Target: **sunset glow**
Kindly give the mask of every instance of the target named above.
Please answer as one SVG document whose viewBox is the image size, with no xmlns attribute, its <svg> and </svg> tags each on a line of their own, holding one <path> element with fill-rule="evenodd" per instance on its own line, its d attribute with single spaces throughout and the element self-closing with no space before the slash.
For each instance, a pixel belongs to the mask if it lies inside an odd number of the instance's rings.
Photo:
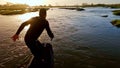
<svg viewBox="0 0 120 68">
<path fill-rule="evenodd" d="M 32 13 L 28 13 L 18 16 L 18 18 L 20 21 L 22 23 L 28 20 L 33 17 L 38 16 L 38 12 L 34 13 L 30 12 Z M 26 31 L 27 31 L 30 25 L 29 25 L 24 28 Z"/>
<path fill-rule="evenodd" d="M 9 0 L 9 2 L 16 3 L 27 4 L 31 6 L 40 5 L 44 5 L 45 4 L 45 0 Z"/>
</svg>

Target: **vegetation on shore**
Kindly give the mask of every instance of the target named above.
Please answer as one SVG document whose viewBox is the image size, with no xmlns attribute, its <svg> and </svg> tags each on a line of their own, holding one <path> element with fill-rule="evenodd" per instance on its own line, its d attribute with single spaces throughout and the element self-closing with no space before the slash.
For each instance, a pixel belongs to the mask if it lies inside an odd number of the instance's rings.
<svg viewBox="0 0 120 68">
<path fill-rule="evenodd" d="M 120 10 L 116 10 L 112 11 L 114 15 L 119 15 L 120 17 Z"/>
<path fill-rule="evenodd" d="M 1 12 L 0 10 L 0 14 L 3 15 L 13 15 L 26 13 L 26 11 L 22 10 L 2 10 Z"/>
<path fill-rule="evenodd" d="M 75 5 L 61 6 L 54 6 L 50 5 L 46 6 L 46 5 L 41 6 L 43 5 L 37 6 L 30 6 L 26 4 L 16 4 L 6 3 L 8 4 L 0 5 L 0 14 L 3 15 L 11 15 L 22 14 L 28 12 L 32 12 L 39 11 L 37 10 L 44 7 L 45 8 L 66 8 L 79 10 L 78 11 L 84 10 L 85 9 L 78 8 L 76 9 L 76 7 L 107 7 L 116 8 L 120 8 L 120 4 L 92 4 L 94 3 L 90 4 L 84 3 L 81 5 Z M 120 15 L 120 10 L 118 11 L 114 11 L 112 12 L 116 15 Z"/>
<path fill-rule="evenodd" d="M 95 4 L 91 3 L 93 4 L 87 4 L 85 3 L 81 6 L 86 7 L 105 7 L 116 8 L 120 8 L 120 4 Z"/>
<path fill-rule="evenodd" d="M 113 25 L 117 27 L 120 27 L 120 19 L 114 19 L 116 20 L 112 20 L 111 23 Z"/>
<path fill-rule="evenodd" d="M 25 8 L 27 8 L 29 6 L 25 4 L 11 4 L 13 5 L 9 4 L 4 4 L 6 5 L 0 5 L 0 14 L 3 15 L 8 15 L 21 14 L 25 13 Z"/>
<path fill-rule="evenodd" d="M 39 10 L 39 9 L 45 7 L 43 8 L 49 9 L 47 7 L 43 6 L 31 6 L 24 4 L 6 4 L 4 5 L 0 5 L 0 14 L 3 15 L 10 15 L 23 14 L 29 12 L 35 12 Z"/>
</svg>

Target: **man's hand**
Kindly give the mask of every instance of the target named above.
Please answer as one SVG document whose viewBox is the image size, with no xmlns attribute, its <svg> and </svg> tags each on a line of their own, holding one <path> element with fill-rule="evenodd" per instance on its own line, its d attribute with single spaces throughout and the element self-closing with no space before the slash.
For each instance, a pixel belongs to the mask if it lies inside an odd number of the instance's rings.
<svg viewBox="0 0 120 68">
<path fill-rule="evenodd" d="M 53 39 L 54 38 L 51 38 L 51 42 Z"/>
<path fill-rule="evenodd" d="M 14 35 L 10 38 L 15 42 L 17 38 L 19 41 L 19 36 L 15 34 L 16 35 Z"/>
<path fill-rule="evenodd" d="M 50 36 L 51 40 L 52 41 L 54 37 L 53 33 L 51 37 Z"/>
</svg>

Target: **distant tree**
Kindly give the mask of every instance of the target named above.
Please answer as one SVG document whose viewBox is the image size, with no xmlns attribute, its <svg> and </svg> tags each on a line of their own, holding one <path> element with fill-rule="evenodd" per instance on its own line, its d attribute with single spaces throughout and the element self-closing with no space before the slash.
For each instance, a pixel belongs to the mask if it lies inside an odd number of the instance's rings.
<svg viewBox="0 0 120 68">
<path fill-rule="evenodd" d="M 87 6 L 89 4 L 85 3 L 82 3 L 82 6 Z"/>
<path fill-rule="evenodd" d="M 52 5 L 50 4 L 47 6 L 52 7 Z"/>
<path fill-rule="evenodd" d="M 14 4 L 10 2 L 8 2 L 7 1 L 6 6 L 10 6 Z"/>
</svg>

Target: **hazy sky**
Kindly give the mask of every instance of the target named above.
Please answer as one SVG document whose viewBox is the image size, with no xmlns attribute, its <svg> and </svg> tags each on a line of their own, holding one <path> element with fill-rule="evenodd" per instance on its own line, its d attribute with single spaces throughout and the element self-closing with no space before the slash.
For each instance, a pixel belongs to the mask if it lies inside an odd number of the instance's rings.
<svg viewBox="0 0 120 68">
<path fill-rule="evenodd" d="M 20 3 L 32 5 L 42 5 L 46 4 L 46 5 L 50 4 L 55 5 L 70 5 L 73 4 L 71 5 L 76 4 L 89 3 L 109 3 L 111 4 L 115 3 L 119 3 L 120 5 L 120 0 L 0 0 L 0 4 L 6 3 L 7 2 Z"/>
</svg>

